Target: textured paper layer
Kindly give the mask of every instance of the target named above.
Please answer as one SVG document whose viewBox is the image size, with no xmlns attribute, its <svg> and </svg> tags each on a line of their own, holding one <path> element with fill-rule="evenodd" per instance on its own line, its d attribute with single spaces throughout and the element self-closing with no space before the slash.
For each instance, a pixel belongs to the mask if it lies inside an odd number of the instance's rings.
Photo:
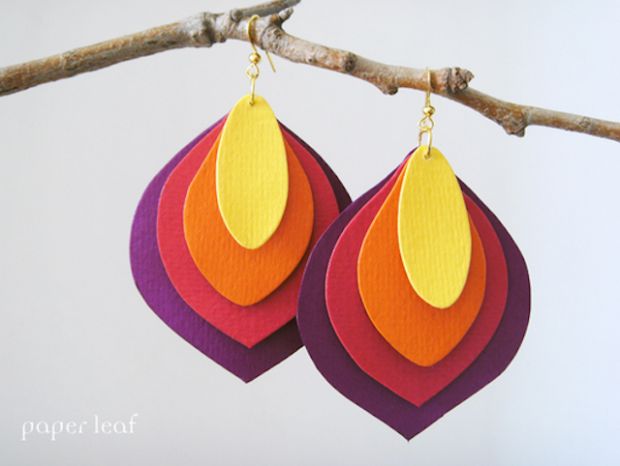
<svg viewBox="0 0 620 466">
<path fill-rule="evenodd" d="M 286 358 L 301 346 L 295 321 L 291 321 L 262 342 L 250 349 L 236 342 L 218 330 L 193 311 L 178 295 L 168 277 L 161 261 L 156 240 L 156 227 L 158 199 L 165 180 L 176 166 L 196 144 L 221 122 L 218 122 L 200 135 L 177 154 L 157 175 L 149 185 L 144 194 L 137 209 L 132 228 L 130 253 L 132 270 L 137 286 L 147 303 L 160 318 L 172 329 L 201 352 L 246 382 L 253 379 Z M 350 201 L 348 194 L 334 173 L 314 151 L 304 144 L 308 151 L 321 166 L 330 182 L 339 204 L 345 207 Z"/>
<path fill-rule="evenodd" d="M 462 183 L 462 190 L 478 205 L 494 227 L 504 250 L 509 272 L 509 291 L 505 311 L 499 326 L 488 345 L 474 362 L 449 386 L 419 408 L 400 397 L 370 377 L 355 364 L 339 341 L 330 323 L 325 303 L 325 276 L 330 256 L 338 237 L 351 219 L 382 185 L 384 181 L 358 199 L 338 217 L 318 242 L 308 262 L 300 294 L 298 314 L 298 323 L 302 339 L 310 356 L 319 370 L 330 383 L 346 397 L 384 422 L 408 439 L 422 431 L 446 413 L 500 375 L 514 357 L 524 337 L 529 317 L 530 301 L 529 279 L 525 263 L 516 245 L 506 230 L 488 208 Z"/>
<path fill-rule="evenodd" d="M 434 307 L 444 309 L 453 305 L 461 294 L 468 279 L 472 245 L 468 215 L 458 182 L 449 164 L 440 151 L 432 146 L 429 158 L 424 157 L 429 147 L 421 146 L 412 155 L 405 170 L 398 206 L 398 234 L 401 257 L 408 279 L 418 295 L 425 301 Z"/>
<path fill-rule="evenodd" d="M 310 154 L 317 162 L 329 181 L 336 198 L 339 210 L 340 211 L 344 210 L 351 202 L 351 198 L 343 185 L 335 173 L 316 151 L 294 132 L 281 122 L 279 122 L 284 138 L 297 154 L 304 150 Z"/>
<path fill-rule="evenodd" d="M 205 279 L 194 263 L 186 244 L 183 229 L 183 205 L 188 187 L 214 142 L 214 136 L 200 141 L 177 166 L 170 175 L 162 191 L 159 202 L 157 235 L 160 251 L 165 268 L 176 290 L 190 307 L 222 332 L 246 346 L 251 347 L 264 339 L 291 320 L 295 314 L 298 290 L 305 263 L 305 258 L 286 281 L 277 290 L 261 301 L 251 306 L 244 307 L 231 302 L 219 294 Z M 298 157 L 311 185 L 315 208 L 315 218 L 310 248 L 338 213 L 338 205 L 326 176 L 317 162 L 301 145 L 295 146 L 291 144 Z"/>
<path fill-rule="evenodd" d="M 184 233 L 188 248 L 196 266 L 214 289 L 232 302 L 244 306 L 257 303 L 273 292 L 295 269 L 305 254 L 312 232 L 314 220 L 314 207 L 311 187 L 302 166 L 290 147 L 286 143 L 290 182 L 287 207 L 277 230 L 265 244 L 256 249 L 248 249 L 240 245 L 229 233 L 222 219 L 218 208 L 215 185 L 216 157 L 218 146 L 217 140 L 190 184 L 184 204 Z"/>
<path fill-rule="evenodd" d="M 132 228 L 130 253 L 132 270 L 136 284 L 149 307 L 173 330 L 198 350 L 247 383 L 269 369 L 296 351 L 301 345 L 295 322 L 291 322 L 251 349 L 249 349 L 226 336 L 194 312 L 179 296 L 169 280 L 160 258 L 156 237 L 157 206 L 160 193 L 166 179 L 174 168 L 197 142 L 205 136 L 212 127 L 199 136 L 178 153 L 157 175 L 146 189 L 136 211 Z"/>
<path fill-rule="evenodd" d="M 486 262 L 483 247 L 475 227 L 471 226 L 473 237 L 472 262 L 466 287 L 456 303 L 447 309 L 438 310 L 422 299 L 411 286 L 405 272 L 401 258 L 396 230 L 399 197 L 406 167 L 397 180 L 367 232 L 359 254 L 358 265 L 358 284 L 364 306 L 373 324 L 385 339 L 401 354 L 414 363 L 426 367 L 435 364 L 448 355 L 461 340 L 474 322 L 483 301 L 486 283 Z"/>
<path fill-rule="evenodd" d="M 231 111 L 223 128 L 217 156 L 216 170 L 217 200 L 223 220 L 230 233 L 239 244 L 248 249 L 255 249 L 262 246 L 276 231 L 282 219 L 287 203 L 289 184 L 286 152 L 280 128 L 272 110 L 264 98 L 255 95 L 251 104 L 251 96 L 246 95 L 237 102 Z"/>
<path fill-rule="evenodd" d="M 508 289 L 508 280 L 506 263 L 501 245 L 493 228 L 480 209 L 470 200 L 466 199 L 467 205 L 483 243 L 487 262 L 487 284 L 484 300 L 477 318 L 458 346 L 445 358 L 431 367 L 422 367 L 412 363 L 401 355 L 378 333 L 366 313 L 358 291 L 356 265 L 358 253 L 367 230 L 397 179 L 396 173 L 381 189 L 357 214 L 347 226 L 338 240 L 331 257 L 326 280 L 326 303 L 331 323 L 341 343 L 358 366 L 377 381 L 416 406 L 420 406 L 442 390 L 468 367 L 486 346 L 496 330 L 504 311 Z"/>
</svg>

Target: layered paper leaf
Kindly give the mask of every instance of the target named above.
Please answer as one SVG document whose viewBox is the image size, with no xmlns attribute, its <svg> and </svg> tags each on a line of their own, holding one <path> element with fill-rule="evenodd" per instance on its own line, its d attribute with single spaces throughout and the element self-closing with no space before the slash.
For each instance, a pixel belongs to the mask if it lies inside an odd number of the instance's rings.
<svg viewBox="0 0 620 466">
<path fill-rule="evenodd" d="M 482 351 L 493 335 L 502 317 L 506 301 L 508 280 L 505 258 L 495 231 L 480 209 L 470 200 L 468 205 L 472 212 L 472 217 L 478 226 L 481 239 L 487 252 L 488 272 L 487 290 L 478 317 L 459 345 L 445 359 L 430 367 L 424 367 L 414 364 L 399 353 L 379 334 L 367 314 L 359 294 L 356 269 L 356 259 L 366 232 L 393 185 L 396 177 L 392 177 L 370 201 L 365 205 L 345 228 L 337 243 L 331 256 L 326 278 L 326 304 L 332 326 L 346 350 L 360 368 L 376 380 L 382 382 L 394 392 L 417 406 L 421 405 L 436 394 L 459 375 Z"/>
<path fill-rule="evenodd" d="M 363 300 L 357 267 L 362 263 L 361 252 L 372 227 L 391 200 L 400 196 L 399 185 L 408 158 L 400 168 L 349 206 L 328 229 L 314 249 L 307 266 L 303 281 L 297 318 L 303 342 L 318 369 L 332 385 L 348 398 L 410 439 L 495 378 L 506 368 L 516 353 L 524 336 L 529 317 L 530 301 L 529 280 L 525 263 L 517 247 L 506 230 L 492 213 L 464 184 L 460 184 L 472 229 L 472 237 L 479 236 L 479 246 L 472 242 L 472 265 L 468 275 L 474 271 L 475 247 L 482 248 L 486 272 L 482 301 L 469 309 L 462 309 L 461 313 L 471 312 L 473 319 L 460 339 L 449 352 L 432 364 L 421 365 L 404 356 L 378 328 Z M 405 298 L 415 291 L 408 280 L 398 249 L 398 217 L 391 214 L 389 239 L 382 235 L 383 253 L 393 255 L 389 262 L 401 266 L 399 285 L 409 291 L 395 290 Z M 434 308 L 418 296 L 418 300 L 428 306 L 417 318 L 417 324 L 408 326 L 409 339 L 427 339 L 433 347 L 430 334 L 442 339 L 441 333 L 434 333 L 435 316 L 455 310 Z M 386 297 L 391 306 L 376 301 L 383 312 L 402 326 L 411 321 L 411 308 L 404 301 Z M 374 276 L 383 286 L 395 273 L 386 271 L 384 261 L 377 261 Z M 380 274 L 387 276 L 381 282 Z"/>
<path fill-rule="evenodd" d="M 183 211 L 184 236 L 193 260 L 200 271 L 217 292 L 234 303 L 244 306 L 255 304 L 270 295 L 295 269 L 307 250 L 314 223 L 314 207 L 312 190 L 304 169 L 290 146 L 286 143 L 289 170 L 291 181 L 286 210 L 277 230 L 261 248 L 248 249 L 240 245 L 229 233 L 219 213 L 215 186 L 216 156 L 219 144 L 217 140 L 188 188 Z M 318 169 L 313 165 L 312 170 Z"/>
<path fill-rule="evenodd" d="M 208 158 L 217 153 L 216 145 L 224 123 L 222 119 L 195 139 L 176 155 L 149 184 L 136 211 L 131 236 L 131 265 L 136 283 L 146 302 L 167 325 L 203 353 L 245 381 L 251 380 L 290 355 L 301 346 L 294 319 L 301 276 L 310 249 L 329 223 L 350 200 L 346 191 L 334 173 L 318 155 L 287 128 L 281 127 L 283 139 L 288 147 L 287 156 L 296 175 L 290 178 L 288 198 L 293 190 L 304 193 L 304 209 L 312 205 L 312 212 L 294 211 L 294 218 L 306 218 L 305 234 L 295 229 L 295 235 L 305 235 L 307 239 L 289 237 L 287 243 L 306 244 L 302 251 L 295 251 L 296 259 L 290 259 L 288 267 L 282 267 L 278 254 L 261 251 L 261 247 L 247 250 L 248 254 L 259 254 L 262 260 L 254 261 L 240 251 L 241 246 L 229 236 L 225 239 L 211 231 L 222 231 L 223 221 L 214 203 L 213 161 Z M 216 248 L 235 243 L 235 253 L 230 256 L 230 250 L 221 250 L 220 256 L 198 244 L 200 240 L 194 237 L 195 247 L 217 264 L 208 270 L 223 277 L 224 281 L 237 276 L 240 295 L 250 296 L 258 286 L 251 277 L 270 277 L 262 287 L 263 298 L 248 307 L 232 302 L 218 291 L 203 274 L 192 256 L 185 236 L 184 211 L 190 185 L 213 190 L 209 193 L 194 193 L 210 200 L 210 204 L 201 206 L 197 214 L 210 217 L 206 219 L 192 218 Z M 199 172 L 203 166 L 209 166 L 209 176 L 201 184 Z M 264 246 L 268 245 L 283 225 L 282 221 L 276 231 Z M 242 289 L 244 279 L 249 292 Z"/>
<path fill-rule="evenodd" d="M 464 290 L 456 302 L 447 309 L 436 309 L 418 295 L 407 278 L 399 248 L 399 237 L 395 230 L 399 220 L 399 195 L 402 199 L 403 177 L 408 172 L 406 168 L 397 178 L 391 191 L 373 221 L 367 232 L 359 253 L 358 266 L 358 281 L 360 293 L 368 314 L 375 327 L 396 350 L 416 364 L 423 366 L 431 366 L 449 354 L 469 330 L 480 309 L 484 296 L 486 281 L 486 261 L 483 247 L 477 229 L 473 225 L 473 254 L 472 263 Z M 437 249 L 436 254 L 441 256 L 441 251 Z"/>
</svg>

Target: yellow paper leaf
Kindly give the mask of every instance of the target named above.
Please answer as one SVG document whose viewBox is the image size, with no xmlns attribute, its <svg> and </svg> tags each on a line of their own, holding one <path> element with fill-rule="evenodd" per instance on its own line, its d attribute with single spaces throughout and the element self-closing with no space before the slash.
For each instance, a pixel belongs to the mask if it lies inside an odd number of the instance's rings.
<svg viewBox="0 0 620 466">
<path fill-rule="evenodd" d="M 407 164 L 399 199 L 398 222 L 398 233 L 401 258 L 410 283 L 421 298 L 434 307 L 443 309 L 452 306 L 460 296 L 467 280 L 471 259 L 472 240 L 468 215 L 460 186 L 448 162 L 438 149 L 432 147 L 430 158 L 425 158 L 427 146 L 421 146 L 414 153 Z"/>
<path fill-rule="evenodd" d="M 250 96 L 246 95 L 237 102 L 229 114 L 223 129 L 217 155 L 216 168 L 216 186 L 218 206 L 225 225 L 233 238 L 242 246 L 248 249 L 257 249 L 267 242 L 277 229 L 281 221 L 286 207 L 288 195 L 288 170 L 285 146 L 279 125 L 272 110 L 266 101 L 261 96 L 255 96 L 253 105 L 250 105 Z"/>
</svg>

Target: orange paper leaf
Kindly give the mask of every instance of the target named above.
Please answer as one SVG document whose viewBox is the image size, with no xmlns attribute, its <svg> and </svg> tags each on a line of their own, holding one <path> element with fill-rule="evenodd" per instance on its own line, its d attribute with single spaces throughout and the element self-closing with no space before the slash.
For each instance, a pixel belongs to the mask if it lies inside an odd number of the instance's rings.
<svg viewBox="0 0 620 466">
<path fill-rule="evenodd" d="M 484 298 L 486 282 L 486 262 L 482 244 L 474 224 L 470 221 L 472 237 L 472 260 L 465 288 L 455 304 L 445 309 L 438 309 L 430 305 L 418 296 L 408 280 L 400 255 L 397 230 L 398 206 L 404 171 L 401 175 L 371 225 L 365 237 L 358 260 L 358 283 L 363 304 L 373 324 L 385 339 L 400 353 L 415 364 L 428 367 L 438 362 L 450 353 L 462 339 L 476 318 Z"/>
<path fill-rule="evenodd" d="M 214 145 L 189 187 L 184 208 L 184 229 L 186 242 L 196 266 L 213 287 L 222 295 L 234 303 L 245 306 L 259 302 L 275 290 L 294 270 L 304 256 L 312 233 L 314 218 L 313 195 L 307 176 L 289 145 L 285 143 L 290 178 L 288 200 L 284 215 L 278 229 L 264 245 L 257 249 L 246 249 L 233 238 L 225 226 L 218 207 L 216 192 L 216 157 L 219 139 Z"/>
</svg>

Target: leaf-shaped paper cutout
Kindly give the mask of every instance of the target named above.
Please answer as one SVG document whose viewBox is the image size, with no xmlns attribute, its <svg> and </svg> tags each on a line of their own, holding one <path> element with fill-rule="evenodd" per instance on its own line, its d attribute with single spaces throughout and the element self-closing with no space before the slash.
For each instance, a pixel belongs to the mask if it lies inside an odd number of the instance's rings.
<svg viewBox="0 0 620 466">
<path fill-rule="evenodd" d="M 283 137 L 278 123 L 272 110 L 264 98 L 255 95 L 252 105 L 250 96 L 246 95 L 237 102 L 231 111 L 223 128 L 217 156 L 216 169 L 217 200 L 223 221 L 233 238 L 242 246 L 249 249 L 256 249 L 265 244 L 278 228 L 285 211 L 289 189 L 287 158 Z"/>
<path fill-rule="evenodd" d="M 333 170 L 312 147 L 288 127 L 279 121 L 282 133 L 286 140 L 293 149 L 296 154 L 303 152 L 308 152 L 314 158 L 329 181 L 337 201 L 338 209 L 342 212 L 351 202 L 351 198 L 338 177 Z M 315 215 L 321 214 L 321 211 L 316 211 Z M 320 221 L 315 218 L 315 222 Z"/>
<path fill-rule="evenodd" d="M 439 311 L 420 297 L 410 285 L 405 272 L 399 251 L 398 236 L 396 232 L 399 196 L 407 168 L 404 169 L 367 232 L 358 258 L 358 283 L 364 307 L 375 327 L 397 351 L 412 362 L 421 366 L 431 366 L 447 356 L 461 340 L 476 318 L 484 297 L 486 280 L 486 262 L 483 247 L 475 227 L 471 225 L 473 242 L 471 268 L 465 288 L 459 298 L 450 308 Z"/>
<path fill-rule="evenodd" d="M 188 187 L 211 149 L 213 142 L 200 141 L 170 174 L 162 191 L 159 202 L 157 235 L 160 253 L 167 273 L 177 292 L 194 311 L 223 333 L 247 347 L 253 347 L 290 321 L 295 316 L 299 287 L 306 258 L 302 260 L 291 276 L 277 289 L 263 300 L 251 306 L 243 307 L 233 303 L 218 293 L 209 283 L 195 265 L 186 244 L 183 228 L 183 207 Z M 284 132 L 284 136 L 295 152 L 310 182 L 315 208 L 315 220 L 309 248 L 313 245 L 332 220 L 338 215 L 339 209 L 328 179 L 315 158 L 291 136 Z"/>
<path fill-rule="evenodd" d="M 406 167 L 398 207 L 398 233 L 400 253 L 408 279 L 418 295 L 433 307 L 445 309 L 453 305 L 462 293 L 468 278 L 471 257 L 472 241 L 468 216 L 462 193 L 457 180 L 449 164 L 440 151 L 432 146 L 429 158 L 425 156 L 428 146 L 421 146 L 413 153 Z"/>
<path fill-rule="evenodd" d="M 294 271 L 306 252 L 314 224 L 314 207 L 311 187 L 303 168 L 289 145 L 285 143 L 290 180 L 288 202 L 283 218 L 277 230 L 266 243 L 257 249 L 245 249 L 229 234 L 218 209 L 215 187 L 216 155 L 219 146 L 217 140 L 188 188 L 184 206 L 184 232 L 189 251 L 197 267 L 215 290 L 234 303 L 244 306 L 255 304 L 269 295 Z"/>
<path fill-rule="evenodd" d="M 340 341 L 350 356 L 363 371 L 396 394 L 417 406 L 421 406 L 459 376 L 480 354 L 490 341 L 500 322 L 504 311 L 508 289 L 507 265 L 501 245 L 493 228 L 480 209 L 474 202 L 466 197 L 466 205 L 483 242 L 488 269 L 485 296 L 478 316 L 460 343 L 443 359 L 431 367 L 418 366 L 401 355 L 379 334 L 366 313 L 358 289 L 356 268 L 358 255 L 366 232 L 397 179 L 396 173 L 368 203 L 364 205 L 343 231 L 332 253 L 326 279 L 326 303 L 331 323 Z"/>
<path fill-rule="evenodd" d="M 146 189 L 136 210 L 131 232 L 130 256 L 132 272 L 137 286 L 147 304 L 172 330 L 201 352 L 244 381 L 249 382 L 288 357 L 302 346 L 294 320 L 288 323 L 259 344 L 250 349 L 235 341 L 221 332 L 193 311 L 176 292 L 165 271 L 157 245 L 157 211 L 160 194 L 166 179 L 177 165 L 200 140 L 214 140 L 220 131 L 222 122 L 218 122 L 196 138 L 171 159 L 153 179 Z M 342 189 L 338 180 L 334 179 L 334 190 Z"/>
<path fill-rule="evenodd" d="M 466 186 L 462 185 L 463 192 L 477 204 L 494 227 L 502 245 L 508 266 L 509 292 L 503 317 L 489 344 L 475 361 L 451 384 L 419 408 L 397 395 L 363 372 L 350 357 L 339 341 L 331 325 L 325 304 L 325 277 L 331 253 L 342 231 L 358 211 L 383 186 L 384 180 L 355 201 L 332 224 L 315 247 L 307 265 L 300 296 L 297 320 L 304 345 L 317 368 L 330 384 L 350 400 L 393 428 L 407 439 L 412 438 L 497 377 L 505 370 L 519 349 L 528 324 L 530 308 L 530 287 L 527 266 L 517 246 L 504 227 L 494 215 Z"/>
</svg>

